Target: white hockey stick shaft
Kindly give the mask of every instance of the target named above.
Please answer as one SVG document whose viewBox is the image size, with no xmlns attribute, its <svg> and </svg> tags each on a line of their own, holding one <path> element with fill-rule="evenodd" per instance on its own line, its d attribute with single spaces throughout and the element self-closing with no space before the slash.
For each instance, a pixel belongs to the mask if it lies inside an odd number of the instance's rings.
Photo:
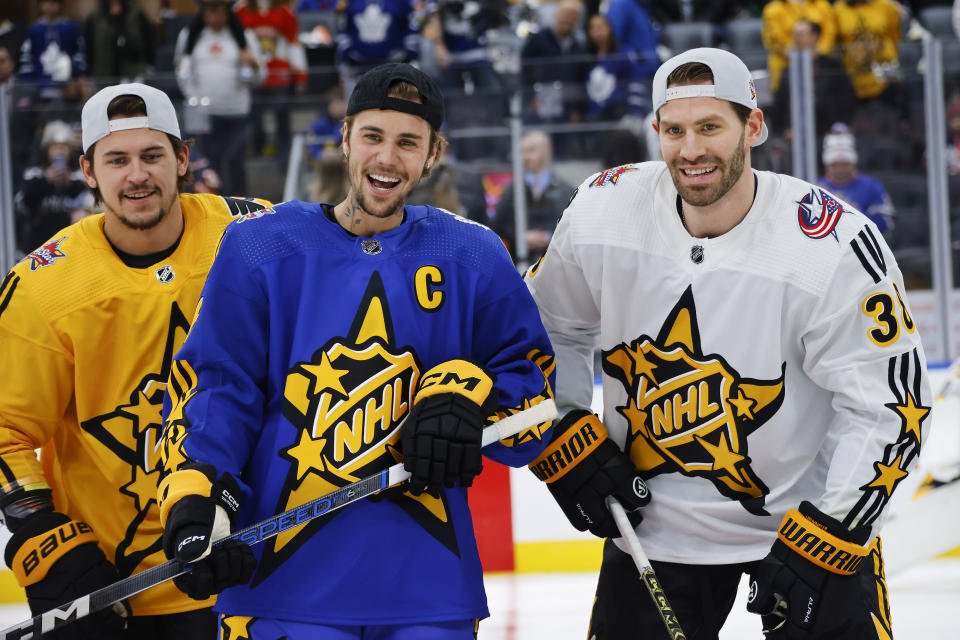
<svg viewBox="0 0 960 640">
<path fill-rule="evenodd" d="M 686 640 L 684 633 L 651 565 L 621 504 L 612 496 L 607 496 L 606 501 L 607 506 L 613 517 L 619 531 L 640 574 L 640 578 L 648 590 L 670 636 L 671 640 Z"/>
<path fill-rule="evenodd" d="M 0 631 L 0 640 L 29 640 L 86 616 L 189 571 L 190 565 L 173 559 L 52 609 L 20 623 Z M 304 523 L 409 479 L 410 475 L 400 462 L 389 468 L 337 490 L 233 533 L 214 542 L 214 546 L 228 540 L 235 540 L 251 545 L 257 544 L 286 530 Z M 485 446 L 517 434 L 536 425 L 554 420 L 558 414 L 554 400 L 546 400 L 516 414 L 507 417 L 489 425 L 483 430 L 481 444 Z"/>
</svg>

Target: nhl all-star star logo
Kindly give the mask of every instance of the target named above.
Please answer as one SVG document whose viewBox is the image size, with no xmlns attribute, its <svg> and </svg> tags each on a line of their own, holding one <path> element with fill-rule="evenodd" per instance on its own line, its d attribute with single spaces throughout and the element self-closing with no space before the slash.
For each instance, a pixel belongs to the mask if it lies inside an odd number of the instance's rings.
<svg viewBox="0 0 960 640">
<path fill-rule="evenodd" d="M 65 258 L 66 254 L 60 249 L 61 244 L 67 239 L 67 236 L 52 240 L 27 255 L 27 258 L 31 261 L 30 270 L 35 271 L 42 267 L 45 267 L 54 264 L 58 258 Z"/>
<path fill-rule="evenodd" d="M 623 343 L 603 353 L 603 371 L 624 385 L 628 398 L 626 404 L 616 409 L 628 421 L 629 429 L 625 448 L 638 468 L 648 477 L 663 473 L 676 472 L 710 480 L 721 494 L 739 502 L 748 511 L 756 515 L 768 515 L 763 506 L 768 489 L 752 468 L 747 437 L 773 416 L 782 403 L 784 391 L 783 364 L 779 379 L 761 380 L 746 378 L 730 366 L 721 355 L 703 353 L 700 344 L 699 329 L 692 291 L 689 287 L 672 310 L 656 338 L 642 335 L 628 344 Z"/>
<path fill-rule="evenodd" d="M 423 370 L 417 355 L 412 349 L 397 344 L 383 283 L 379 273 L 373 272 L 351 327 L 346 336 L 332 338 L 305 361 L 297 362 L 289 369 L 285 383 L 283 414 L 293 426 L 290 444 L 278 454 L 290 464 L 276 507 L 277 512 L 284 511 L 378 472 L 403 459 L 397 448 L 400 436 L 400 425 L 410 411 L 414 391 Z M 390 496 L 410 517 L 455 554 L 459 553 L 445 492 L 441 491 L 434 495 L 399 493 Z M 267 542 L 252 583 L 257 584 L 268 577 L 317 531 L 343 512 L 334 511 L 303 526 L 287 530 Z"/>
<path fill-rule="evenodd" d="M 144 558 L 161 550 L 162 540 L 155 530 L 159 517 L 156 497 L 160 476 L 160 455 L 157 445 L 161 438 L 162 428 L 161 409 L 173 356 L 182 344 L 189 329 L 189 323 L 177 304 L 173 303 L 171 307 L 169 327 L 160 370 L 148 374 L 130 391 L 128 400 L 109 412 L 83 421 L 80 427 L 104 447 L 103 458 L 113 456 L 122 464 L 129 465 L 129 481 L 118 489 L 125 496 L 135 515 L 126 526 L 125 536 L 117 546 L 113 562 L 122 577 L 131 574 Z M 149 530 L 151 535 L 144 535 L 144 530 Z"/>
</svg>

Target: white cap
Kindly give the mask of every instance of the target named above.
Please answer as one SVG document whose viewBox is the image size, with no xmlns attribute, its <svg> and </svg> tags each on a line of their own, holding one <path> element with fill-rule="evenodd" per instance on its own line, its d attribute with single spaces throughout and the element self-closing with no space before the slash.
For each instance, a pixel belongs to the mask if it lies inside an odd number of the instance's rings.
<svg viewBox="0 0 960 640">
<path fill-rule="evenodd" d="M 714 48 L 696 48 L 681 53 L 669 59 L 660 66 L 655 75 L 652 88 L 653 100 L 653 112 L 657 113 L 664 103 L 672 99 L 706 96 L 721 99 L 740 104 L 752 109 L 758 108 L 756 89 L 749 70 L 739 57 L 726 50 Z M 701 63 L 710 68 L 714 79 L 714 85 L 692 85 L 667 87 L 667 79 L 674 70 L 685 64 L 694 62 Z M 761 144 L 768 138 L 768 130 L 764 122 L 760 139 L 753 146 Z"/>
<path fill-rule="evenodd" d="M 114 131 L 138 128 L 150 128 L 181 138 L 180 131 L 175 109 L 168 96 L 158 89 L 139 83 L 127 83 L 107 87 L 94 94 L 84 105 L 82 111 L 82 144 L 84 154 L 95 143 Z M 142 98 L 146 107 L 146 116 L 109 119 L 107 112 L 109 105 L 117 96 L 132 95 Z"/>
<path fill-rule="evenodd" d="M 856 164 L 858 160 L 858 155 L 856 149 L 854 136 L 849 133 L 831 133 L 824 136 L 822 158 L 824 165 L 839 162 L 847 162 Z"/>
</svg>

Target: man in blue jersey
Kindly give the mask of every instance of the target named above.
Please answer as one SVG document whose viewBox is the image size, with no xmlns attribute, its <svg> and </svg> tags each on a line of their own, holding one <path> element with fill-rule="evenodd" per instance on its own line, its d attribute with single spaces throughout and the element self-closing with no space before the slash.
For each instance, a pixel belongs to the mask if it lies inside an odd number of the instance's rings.
<svg viewBox="0 0 960 640">
<path fill-rule="evenodd" d="M 552 414 L 553 352 L 531 297 L 498 238 L 490 229 L 429 206 L 407 206 L 405 198 L 437 161 L 444 143 L 438 132 L 444 113 L 442 94 L 429 77 L 405 63 L 380 65 L 361 77 L 349 99 L 342 135 L 351 190 L 340 204 L 290 202 L 249 215 L 225 233 L 189 335 L 173 364 L 161 449 L 166 475 L 159 490 L 166 553 L 189 562 L 209 554 L 211 540 L 316 498 L 402 461 L 413 476 L 409 484 L 330 513 L 255 546 L 257 566 L 252 578 L 239 583 L 219 577 L 244 571 L 191 571 L 177 586 L 198 597 L 217 591 L 222 638 L 453 640 L 475 638 L 478 620 L 488 615 L 466 491 L 481 468 L 481 430 L 492 419 L 524 413 L 523 422 L 537 425 L 483 449 L 487 457 L 516 467 L 531 462 L 543 449 Z M 245 560 L 214 551 L 211 565 L 226 569 Z"/>
<path fill-rule="evenodd" d="M 824 136 L 822 155 L 825 174 L 817 183 L 853 206 L 876 224 L 878 229 L 888 240 L 894 227 L 894 206 L 892 200 L 883 184 L 875 177 L 860 173 L 858 169 L 858 158 L 854 136 L 844 124 L 838 123 L 833 125 L 830 132 Z"/>
</svg>

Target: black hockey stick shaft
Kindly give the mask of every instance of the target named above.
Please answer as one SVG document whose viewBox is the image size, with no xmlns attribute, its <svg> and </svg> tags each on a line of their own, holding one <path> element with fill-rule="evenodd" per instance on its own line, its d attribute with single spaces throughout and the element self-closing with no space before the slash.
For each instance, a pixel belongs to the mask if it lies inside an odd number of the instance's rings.
<svg viewBox="0 0 960 640">
<path fill-rule="evenodd" d="M 173 559 L 126 578 L 0 631 L 0 640 L 33 640 L 44 634 L 176 577 L 190 570 L 190 565 Z M 399 462 L 389 468 L 301 505 L 280 513 L 216 541 L 214 547 L 228 540 L 234 540 L 250 545 L 258 544 L 285 531 L 407 480 L 411 476 Z M 542 423 L 552 421 L 557 415 L 554 400 L 548 400 L 489 425 L 483 431 L 481 445 L 486 446 Z"/>
<path fill-rule="evenodd" d="M 640 578 L 646 587 L 672 640 L 686 640 L 686 637 L 650 563 L 622 506 L 613 496 L 607 496 L 606 503 L 629 550 L 629 554 L 632 558 L 640 573 Z"/>
</svg>

